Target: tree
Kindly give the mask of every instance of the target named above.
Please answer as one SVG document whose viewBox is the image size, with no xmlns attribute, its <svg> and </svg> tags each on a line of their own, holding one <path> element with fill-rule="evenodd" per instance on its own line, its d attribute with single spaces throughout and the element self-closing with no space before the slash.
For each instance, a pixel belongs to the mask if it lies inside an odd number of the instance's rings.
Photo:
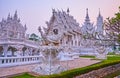
<svg viewBox="0 0 120 78">
<path fill-rule="evenodd" d="M 120 8 L 119 6 L 119 10 L 115 15 L 115 17 L 110 18 L 106 18 L 108 19 L 104 22 L 106 33 L 110 38 L 111 39 L 113 39 L 119 43 L 120 43 Z"/>
<path fill-rule="evenodd" d="M 33 32 L 30 36 L 29 40 L 38 41 L 40 40 L 40 37 L 34 33 Z"/>
</svg>

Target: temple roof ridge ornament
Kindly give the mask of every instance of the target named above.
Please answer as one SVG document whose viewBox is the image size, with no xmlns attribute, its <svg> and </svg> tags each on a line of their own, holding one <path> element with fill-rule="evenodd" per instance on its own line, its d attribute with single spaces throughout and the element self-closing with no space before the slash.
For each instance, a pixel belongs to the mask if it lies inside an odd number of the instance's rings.
<svg viewBox="0 0 120 78">
<path fill-rule="evenodd" d="M 68 7 L 67 11 L 68 15 L 70 11 Z"/>
<path fill-rule="evenodd" d="M 27 29 L 27 27 L 25 23 L 24 27 L 26 31 Z"/>
<path fill-rule="evenodd" d="M 10 20 L 11 16 L 10 18 L 10 14 L 9 12 L 7 19 L 8 20 Z"/>
<path fill-rule="evenodd" d="M 18 20 L 17 10 L 16 9 L 14 16 L 14 20 Z"/>
<path fill-rule="evenodd" d="M 101 16 L 100 7 L 99 9 L 99 16 Z"/>
<path fill-rule="evenodd" d="M 88 8 L 86 8 L 86 16 L 85 21 L 88 22 L 90 21 L 88 12 Z"/>
<path fill-rule="evenodd" d="M 103 20 L 103 16 L 101 14 L 100 7 L 99 9 L 99 13 L 97 19 L 97 20 L 101 19 L 99 20 Z"/>
<path fill-rule="evenodd" d="M 1 22 L 5 22 L 5 19 L 3 17 Z"/>
</svg>

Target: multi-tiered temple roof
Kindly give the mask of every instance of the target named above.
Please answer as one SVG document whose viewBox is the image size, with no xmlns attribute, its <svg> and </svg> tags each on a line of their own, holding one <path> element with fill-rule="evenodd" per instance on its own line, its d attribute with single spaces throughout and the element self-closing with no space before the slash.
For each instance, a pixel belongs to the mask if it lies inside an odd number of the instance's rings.
<svg viewBox="0 0 120 78">
<path fill-rule="evenodd" d="M 70 15 L 68 11 L 67 13 L 64 11 L 58 11 L 60 10 L 56 11 L 53 9 L 53 14 L 49 22 L 48 23 L 49 25 L 47 26 L 58 26 L 56 24 L 60 25 L 66 32 L 72 32 L 70 31 L 75 32 L 80 32 L 81 31 L 80 28 L 78 21 L 77 23 L 76 21 L 73 17 L 73 16 Z"/>
<path fill-rule="evenodd" d="M 27 27 L 26 29 L 26 25 L 24 26 L 20 23 L 20 19 L 18 18 L 17 11 L 16 11 L 14 15 L 15 16 L 10 16 L 10 15 L 9 13 L 7 19 L 2 19 L 2 21 L 0 23 L 0 34 L 1 32 L 0 37 L 2 38 L 6 37 L 17 38 L 25 38 L 25 34 Z"/>
</svg>

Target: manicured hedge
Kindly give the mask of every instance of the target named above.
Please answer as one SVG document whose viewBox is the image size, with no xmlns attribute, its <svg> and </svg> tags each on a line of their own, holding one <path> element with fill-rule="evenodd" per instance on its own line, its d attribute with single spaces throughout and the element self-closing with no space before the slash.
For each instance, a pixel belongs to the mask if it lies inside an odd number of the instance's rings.
<svg viewBox="0 0 120 78">
<path fill-rule="evenodd" d="M 104 62 L 104 61 L 99 64 L 96 64 L 89 66 L 81 68 L 74 69 L 63 72 L 59 74 L 55 74 L 46 76 L 41 76 L 38 78 L 72 78 L 79 75 L 89 72 L 93 70 L 99 69 L 105 67 L 109 66 L 120 63 L 120 60 L 116 60 L 118 61 L 106 62 Z"/>
</svg>

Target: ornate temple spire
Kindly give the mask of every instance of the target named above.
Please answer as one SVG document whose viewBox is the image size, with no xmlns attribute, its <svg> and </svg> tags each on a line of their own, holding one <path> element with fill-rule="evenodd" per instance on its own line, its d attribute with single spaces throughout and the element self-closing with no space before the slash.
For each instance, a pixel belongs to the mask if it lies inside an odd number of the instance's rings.
<svg viewBox="0 0 120 78">
<path fill-rule="evenodd" d="M 14 20 L 17 20 L 18 18 L 17 11 L 16 9 L 14 16 Z"/>
<path fill-rule="evenodd" d="M 99 9 L 99 13 L 98 17 L 103 17 L 101 16 L 100 7 Z"/>
<path fill-rule="evenodd" d="M 89 35 L 88 38 L 91 34 L 91 37 L 94 33 L 95 29 L 93 25 L 94 24 L 90 22 L 90 20 L 88 12 L 88 7 L 86 10 L 86 16 L 84 24 L 83 24 L 81 29 L 83 34 L 88 35 Z"/>
<path fill-rule="evenodd" d="M 96 31 L 97 32 L 101 34 L 103 34 L 103 18 L 100 11 L 100 7 L 99 9 L 99 14 L 98 14 L 96 26 L 97 26 Z"/>
<path fill-rule="evenodd" d="M 88 7 L 86 10 L 86 16 L 85 21 L 88 22 L 90 21 L 88 13 Z"/>
<path fill-rule="evenodd" d="M 55 9 L 52 9 L 53 14 L 57 13 L 56 12 Z"/>
<path fill-rule="evenodd" d="M 97 19 L 97 21 L 103 21 L 103 18 L 100 11 L 100 7 L 99 9 L 99 13 Z"/>
</svg>

